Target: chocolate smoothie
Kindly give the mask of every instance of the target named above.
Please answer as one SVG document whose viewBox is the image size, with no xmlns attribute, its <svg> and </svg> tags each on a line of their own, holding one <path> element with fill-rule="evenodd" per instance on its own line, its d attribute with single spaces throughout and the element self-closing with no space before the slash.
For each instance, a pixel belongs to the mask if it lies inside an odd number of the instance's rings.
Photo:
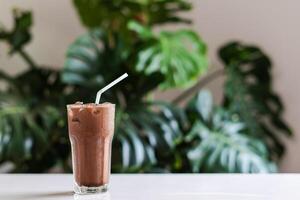
<svg viewBox="0 0 300 200">
<path fill-rule="evenodd" d="M 80 103 L 72 104 L 67 106 L 68 114 L 68 123 L 70 142 L 71 140 L 72 151 L 73 171 L 77 189 L 84 188 L 106 187 L 109 181 L 111 157 L 111 146 L 114 130 L 114 123 L 115 105 L 110 103 L 96 104 L 85 104 L 78 102 Z"/>
</svg>

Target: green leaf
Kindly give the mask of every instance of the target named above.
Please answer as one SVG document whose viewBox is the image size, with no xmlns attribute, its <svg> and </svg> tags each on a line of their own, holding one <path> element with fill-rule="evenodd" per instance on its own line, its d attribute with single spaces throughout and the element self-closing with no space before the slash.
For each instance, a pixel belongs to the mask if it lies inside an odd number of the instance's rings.
<svg viewBox="0 0 300 200">
<path fill-rule="evenodd" d="M 137 130 L 135 130 L 133 126 L 128 126 L 126 130 L 124 130 L 126 133 L 132 146 L 133 146 L 134 152 L 134 159 L 133 163 L 134 167 L 141 167 L 145 160 L 145 148 L 143 143 L 140 137 L 138 137 Z"/>
<path fill-rule="evenodd" d="M 130 21 L 128 24 L 128 29 L 133 31 L 137 33 L 142 39 L 148 39 L 153 37 L 153 34 L 150 28 L 146 27 L 135 21 Z"/>
<path fill-rule="evenodd" d="M 138 0 L 112 0 L 108 1 L 98 0 L 73 0 L 73 2 L 81 20 L 84 25 L 89 28 L 94 28 L 98 27 L 107 28 L 112 31 L 117 31 L 121 32 L 125 31 L 127 25 L 131 20 L 136 20 L 142 23 L 151 25 L 167 23 L 190 23 L 190 20 L 186 19 L 178 14 L 181 11 L 187 11 L 191 9 L 190 3 L 183 0 L 154 0 L 150 1 Z"/>
<path fill-rule="evenodd" d="M 136 105 L 122 115 L 118 115 L 118 122 L 114 146 L 117 152 L 114 152 L 113 160 L 114 160 L 113 170 L 116 170 L 126 172 L 134 172 L 151 169 L 159 164 L 162 159 L 172 156 L 172 152 L 183 137 L 181 129 L 184 118 L 182 110 L 175 108 L 171 105 L 159 102 L 155 103 Z M 115 154 L 123 155 L 120 157 Z M 156 112 L 153 111 L 155 108 Z"/>
<path fill-rule="evenodd" d="M 188 104 L 186 110 L 192 126 L 185 136 L 185 141 L 188 144 L 192 144 L 192 147 L 187 150 L 188 152 L 187 157 L 194 172 L 223 172 L 260 173 L 272 172 L 276 169 L 275 165 L 270 157 L 270 153 L 267 147 L 267 144 L 259 138 L 249 135 L 246 123 L 230 111 L 225 108 L 213 106 L 204 102 L 209 98 L 209 102 L 213 102 L 212 96 L 205 90 L 199 92 Z M 209 106 L 209 112 L 205 110 Z"/>
<path fill-rule="evenodd" d="M 14 15 L 14 26 L 12 30 L 11 31 L 7 31 L 3 29 L 1 30 L 0 28 L 0 40 L 6 40 L 10 46 L 10 53 L 13 53 L 20 50 L 31 40 L 31 36 L 30 29 L 32 25 L 32 17 L 31 12 L 27 11 L 23 11 L 15 9 L 13 13 Z"/>
<path fill-rule="evenodd" d="M 106 3 L 105 1 L 101 2 L 102 1 L 93 0 L 89 0 L 85 1 L 81 0 L 73 0 L 73 2 L 83 24 L 84 25 L 88 27 L 93 28 L 97 27 L 102 24 L 105 19 L 105 16 L 109 16 L 110 12 L 109 8 L 108 7 L 109 2 Z"/>
<path fill-rule="evenodd" d="M 31 27 L 33 22 L 32 21 L 32 16 L 31 12 L 26 11 L 14 10 L 15 24 L 15 29 L 25 30 Z"/>
<path fill-rule="evenodd" d="M 159 72 L 165 76 L 165 80 L 160 86 L 165 89 L 175 87 L 186 87 L 192 85 L 197 79 L 207 68 L 206 46 L 196 33 L 189 30 L 182 30 L 174 32 L 168 32 L 164 31 L 159 34 L 159 36 L 150 38 L 149 33 L 145 38 L 145 34 L 140 32 L 141 27 L 136 31 L 142 35 L 139 36 L 149 44 L 142 48 L 138 55 L 136 70 L 143 72 L 147 75 L 157 72 Z"/>
<path fill-rule="evenodd" d="M 267 159 L 260 150 L 256 148 L 256 143 L 260 141 L 258 141 L 245 135 L 238 133 L 224 133 L 211 130 L 211 131 L 204 133 L 202 130 L 204 125 L 200 122 L 196 122 L 193 127 L 190 134 L 194 135 L 198 135 L 201 142 L 193 148 L 188 151 L 188 158 L 190 161 L 194 172 L 224 172 L 255 173 L 261 173 L 274 172 L 274 164 Z"/>
<path fill-rule="evenodd" d="M 63 81 L 69 84 L 73 84 L 86 86 L 91 87 L 97 87 L 99 88 L 104 85 L 105 81 L 103 75 L 106 74 L 109 78 L 109 74 L 113 71 L 107 69 L 115 63 L 109 62 L 109 59 L 111 59 L 112 55 L 109 55 L 109 53 L 105 43 L 105 36 L 101 30 L 94 30 L 89 33 L 78 38 L 74 43 L 69 46 L 67 53 L 67 57 L 64 64 L 64 69 L 62 75 Z"/>
<path fill-rule="evenodd" d="M 131 153 L 131 149 L 128 139 L 123 136 L 119 134 L 117 135 L 120 135 L 118 138 L 118 140 L 120 140 L 122 147 L 121 154 L 122 152 L 122 167 L 126 169 L 127 168 L 129 168 L 130 164 Z"/>
<path fill-rule="evenodd" d="M 14 85 L 9 85 L 9 88 L 0 94 L 0 163 L 7 162 L 12 162 L 14 165 L 12 172 L 44 172 L 59 162 L 63 162 L 68 159 L 70 149 L 66 127 L 65 114 L 65 109 L 66 102 L 69 97 L 65 92 L 66 86 L 61 82 L 57 71 L 42 68 L 28 70 L 13 77 Z"/>
</svg>

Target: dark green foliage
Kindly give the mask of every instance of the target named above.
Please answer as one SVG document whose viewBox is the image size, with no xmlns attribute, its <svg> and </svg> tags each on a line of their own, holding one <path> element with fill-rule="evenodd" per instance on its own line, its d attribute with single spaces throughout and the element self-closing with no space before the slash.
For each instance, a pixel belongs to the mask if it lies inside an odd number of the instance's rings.
<svg viewBox="0 0 300 200">
<path fill-rule="evenodd" d="M 134 19 L 144 24 L 151 26 L 159 24 L 170 23 L 188 23 L 191 21 L 179 16 L 177 12 L 187 11 L 191 9 L 191 4 L 182 0 L 149 0 L 151 1 L 143 0 L 73 0 L 75 6 L 77 10 L 81 20 L 83 24 L 89 28 L 104 27 L 102 28 L 113 30 L 111 31 L 118 30 L 122 31 L 123 28 L 126 27 L 128 22 Z"/>
<path fill-rule="evenodd" d="M 129 77 L 120 84 L 112 88 L 103 95 L 102 100 L 117 104 L 115 135 L 113 145 L 112 172 L 240 172 L 247 173 L 276 171 L 276 163 L 282 154 L 284 148 L 280 137 L 292 134 L 282 119 L 283 106 L 278 96 L 273 92 L 270 72 L 271 64 L 268 58 L 257 48 L 234 43 L 224 46 L 220 51 L 220 56 L 225 65 L 226 79 L 224 98 L 224 104 L 216 106 L 209 92 L 203 91 L 196 95 L 187 105 L 182 108 L 170 103 L 153 101 L 151 95 L 155 90 L 191 86 L 207 68 L 206 45 L 196 33 L 188 29 L 173 31 L 153 31 L 155 25 L 167 23 L 190 22 L 177 14 L 181 11 L 189 11 L 192 5 L 182 0 L 86 0 L 73 0 L 83 24 L 87 26 L 88 32 L 80 37 L 69 46 L 63 68 L 60 72 L 36 65 L 23 48 L 30 41 L 31 13 L 16 11 L 14 28 L 9 31 L 0 26 L 0 40 L 9 44 L 12 52 L 21 56 L 28 65 L 28 69 L 16 76 L 11 76 L 0 70 L 0 80 L 6 83 L 8 87 L 0 91 L 0 163 L 10 162 L 14 164 L 13 172 L 45 172 L 56 166 L 67 172 L 71 171 L 70 164 L 70 148 L 68 139 L 66 119 L 66 104 L 78 101 L 93 102 L 98 90 L 125 72 L 129 73 Z"/>
<path fill-rule="evenodd" d="M 160 166 L 162 161 L 167 158 L 172 156 L 172 152 L 176 150 L 176 144 L 183 136 L 180 127 L 180 111 L 163 103 L 155 103 L 153 104 L 147 104 L 136 106 L 121 114 L 118 112 L 119 116 L 117 119 L 117 128 L 114 142 L 113 161 L 113 171 L 120 172 L 125 172 L 144 171 L 148 172 L 157 170 L 160 168 L 168 171 L 172 171 L 172 163 L 163 162 L 163 166 Z M 158 113 L 152 111 L 153 106 L 162 111 Z"/>
<path fill-rule="evenodd" d="M 67 135 L 65 134 L 66 130 L 65 112 L 61 109 L 65 106 L 67 97 L 61 95 L 66 95 L 64 92 L 66 86 L 61 82 L 57 72 L 41 68 L 37 70 L 36 69 L 30 70 L 13 78 L 6 92 L 1 92 L 0 103 L 0 114 L 1 118 L 0 123 L 0 163 L 9 161 L 15 164 L 14 172 L 43 172 L 44 170 L 53 166 L 59 162 L 67 169 L 68 167 L 66 160 L 69 154 L 69 143 Z"/>
<path fill-rule="evenodd" d="M 176 109 L 165 105 L 155 106 L 144 100 L 147 95 L 159 86 L 166 87 L 185 86 L 192 83 L 198 75 L 206 69 L 207 63 L 205 55 L 206 49 L 204 42 L 192 31 L 184 30 L 173 33 L 169 32 L 162 32 L 157 36 L 152 32 L 151 27 L 143 22 L 137 22 L 135 17 L 128 16 L 123 18 L 116 17 L 117 24 L 124 24 L 119 27 L 107 30 L 102 23 L 114 21 L 112 15 L 107 16 L 104 11 L 100 20 L 94 21 L 95 17 L 91 17 L 92 21 L 88 19 L 94 13 L 81 13 L 82 21 L 92 29 L 86 34 L 80 37 L 69 47 L 62 75 L 63 82 L 78 86 L 77 98 L 90 102 L 94 100 L 96 91 L 123 73 L 128 72 L 131 76 L 121 84 L 114 87 L 103 96 L 103 101 L 110 101 L 119 105 L 117 110 L 116 129 L 113 150 L 113 171 L 118 172 L 156 171 L 172 171 L 179 168 L 171 163 L 161 163 L 162 160 L 175 159 L 173 151 L 176 151 L 176 144 L 183 136 L 178 122 L 174 119 L 172 110 Z M 114 13 L 114 8 L 104 6 L 107 2 L 100 2 L 102 9 L 112 9 L 109 13 Z M 168 5 L 161 1 L 161 7 Z M 142 6 L 136 9 L 145 9 L 148 7 Z M 152 54 L 146 53 L 155 48 Z M 118 11 L 116 15 L 123 14 Z M 77 6 L 80 1 L 75 1 Z M 183 42 L 189 42 L 186 46 Z M 91 5 L 96 2 L 90 1 Z M 121 3 L 126 4 L 126 0 Z M 140 6 L 140 2 L 135 4 Z M 157 111 L 153 111 L 154 106 Z"/>
<path fill-rule="evenodd" d="M 15 21 L 15 26 L 11 31 L 7 31 L 3 27 L 0 31 L 0 39 L 10 45 L 12 53 L 20 54 L 30 67 L 29 69 L 13 77 L 1 71 L 0 72 L 0 80 L 6 82 L 8 86 L 6 89 L 0 91 L 0 163 L 8 162 L 12 162 L 14 166 L 13 172 L 43 172 L 59 163 L 65 170 L 69 169 L 67 161 L 69 154 L 69 143 L 67 135 L 65 134 L 66 130 L 65 112 L 64 108 L 68 99 L 72 97 L 68 92 L 71 88 L 62 82 L 60 78 L 60 72 L 54 70 L 38 67 L 31 59 L 24 50 L 24 46 L 28 43 L 31 37 L 30 32 L 30 28 L 32 21 L 30 12 L 23 12 L 16 10 L 14 11 Z"/>
<path fill-rule="evenodd" d="M 62 74 L 63 81 L 69 84 L 76 85 L 85 88 L 88 92 L 85 98 L 89 101 L 93 101 L 98 90 L 116 78 L 121 74 L 127 72 L 131 75 L 132 79 L 128 79 L 123 82 L 121 86 L 117 85 L 111 89 L 103 96 L 104 100 L 108 99 L 114 102 L 118 102 L 126 105 L 132 102 L 141 102 L 143 97 L 163 82 L 164 78 L 160 73 L 154 73 L 148 76 L 146 76 L 134 70 L 131 63 L 131 59 L 133 50 L 129 49 L 123 45 L 122 41 L 116 37 L 114 40 L 114 45 L 110 46 L 107 34 L 99 29 L 95 29 L 87 34 L 79 37 L 70 47 L 68 50 L 67 55 Z"/>
<path fill-rule="evenodd" d="M 225 108 L 229 110 L 232 115 L 244 122 L 247 130 L 247 134 L 254 137 L 259 138 L 267 145 L 273 159 L 277 159 L 281 157 L 284 151 L 284 146 L 280 138 L 281 137 L 291 135 L 291 131 L 282 118 L 283 105 L 278 95 L 272 90 L 271 62 L 267 56 L 259 49 L 253 46 L 248 46 L 235 42 L 222 47 L 219 52 L 221 58 L 225 65 L 227 79 L 225 84 L 224 103 Z"/>
<path fill-rule="evenodd" d="M 22 12 L 19 10 L 14 10 L 13 15 L 14 13 L 14 26 L 12 30 L 8 32 L 4 30 L 1 30 L 1 26 L 0 29 L 0 39 L 2 40 L 6 40 L 9 44 L 11 46 L 10 53 L 21 50 L 24 45 L 28 43 L 31 39 L 30 30 L 30 28 L 32 24 L 32 17 L 30 12 Z"/>
</svg>

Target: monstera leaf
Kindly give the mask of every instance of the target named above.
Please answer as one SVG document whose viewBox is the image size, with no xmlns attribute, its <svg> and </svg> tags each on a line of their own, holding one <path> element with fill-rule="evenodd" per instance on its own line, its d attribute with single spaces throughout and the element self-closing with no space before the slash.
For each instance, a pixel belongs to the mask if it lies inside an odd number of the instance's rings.
<svg viewBox="0 0 300 200">
<path fill-rule="evenodd" d="M 230 172 L 253 173 L 259 173 L 272 172 L 276 170 L 275 166 L 269 159 L 269 153 L 264 143 L 253 137 L 246 135 L 245 123 L 235 120 L 233 116 L 230 113 L 223 109 L 213 108 L 211 103 L 212 99 L 211 95 L 206 91 L 202 91 L 190 102 L 187 111 L 189 118 L 193 124 L 193 125 L 189 133 L 187 134 L 186 141 L 190 143 L 193 142 L 194 146 L 188 150 L 187 156 L 194 172 Z"/>
<path fill-rule="evenodd" d="M 117 103 L 120 99 L 115 97 L 121 94 L 129 104 L 134 101 L 140 102 L 145 95 L 156 88 L 165 78 L 159 73 L 152 73 L 149 77 L 135 71 L 132 64 L 130 64 L 130 58 L 136 53 L 132 53 L 131 47 L 127 47 L 118 37 L 113 37 L 113 39 L 109 39 L 107 34 L 99 29 L 96 29 L 84 35 L 79 37 L 68 49 L 63 71 L 62 74 L 62 79 L 64 83 L 74 85 L 85 88 L 89 91 L 84 94 L 79 94 L 80 96 L 93 95 L 92 99 L 97 90 L 109 83 L 122 74 L 126 72 L 129 74 L 129 78 L 122 82 L 122 85 L 117 85 L 107 91 L 105 96 L 106 100 Z M 88 101 L 91 101 L 91 98 L 87 98 Z M 112 40 L 114 41 L 112 46 L 111 41 Z"/>
<path fill-rule="evenodd" d="M 231 173 L 235 172 L 240 173 L 264 173 L 277 171 L 275 165 L 266 158 L 265 148 L 264 144 L 260 141 L 238 133 L 231 133 L 215 131 L 209 129 L 202 123 L 195 123 L 192 130 L 189 134 L 199 137 L 201 142 L 192 149 L 190 149 L 187 155 L 193 167 L 193 172 L 227 172 Z M 261 147 L 263 148 L 263 151 L 259 151 Z"/>
<path fill-rule="evenodd" d="M 69 151 L 69 144 L 67 134 L 65 116 L 64 108 L 68 99 L 64 92 L 66 86 L 61 82 L 57 71 L 46 69 L 31 69 L 14 77 L 6 92 L 0 92 L 0 163 L 9 162 L 14 163 L 12 172 L 44 172 L 53 166 L 63 164 L 66 170 L 68 169 L 67 162 Z"/>
<path fill-rule="evenodd" d="M 188 86 L 192 85 L 207 68 L 206 46 L 196 33 L 189 30 L 181 30 L 173 32 L 162 31 L 157 37 L 148 29 L 140 25 L 135 22 L 131 22 L 128 26 L 138 34 L 144 41 L 143 46 L 138 54 L 136 70 L 144 72 L 147 75 L 151 74 L 155 72 L 159 72 L 165 76 L 165 80 L 161 85 L 162 88 L 167 88 Z"/>
<path fill-rule="evenodd" d="M 61 117 L 59 112 L 56 108 L 49 106 L 44 107 L 41 109 L 29 112 L 30 107 L 28 105 L 24 105 L 24 101 L 21 105 L 7 103 L 1 98 L 0 113 L 0 163 L 9 161 L 15 164 L 13 170 L 15 172 L 27 171 L 36 172 L 41 172 L 56 164 L 54 159 L 44 159 L 49 156 L 51 157 L 56 150 L 52 150 L 54 143 L 50 138 L 56 135 L 58 133 L 50 133 L 59 125 L 57 124 Z"/>
<path fill-rule="evenodd" d="M 107 91 L 101 100 L 112 102 L 117 105 L 113 149 L 112 168 L 114 172 L 272 172 L 276 170 L 273 163 L 283 152 L 282 136 L 290 134 L 290 130 L 282 119 L 283 106 L 278 95 L 271 89 L 270 60 L 257 48 L 233 43 L 221 49 L 220 55 L 226 66 L 225 101 L 221 108 L 213 106 L 213 100 L 209 92 L 201 92 L 183 109 L 175 105 L 153 101 L 150 94 L 159 86 L 166 88 L 189 86 L 207 69 L 206 46 L 196 33 L 188 30 L 154 32 L 155 25 L 172 22 L 189 22 L 178 12 L 190 10 L 190 3 L 183 0 L 73 0 L 83 24 L 89 28 L 88 33 L 78 38 L 68 49 L 63 71 L 59 71 L 43 68 L 36 64 L 26 52 L 24 46 L 30 41 L 31 13 L 15 11 L 15 24 L 10 31 L 0 26 L 0 40 L 10 44 L 11 53 L 17 53 L 28 63 L 30 68 L 14 77 L 0 70 L 0 79 L 6 81 L 7 87 L 0 89 L 0 165 L 6 162 L 14 163 L 12 172 L 46 172 L 53 167 L 62 167 L 65 172 L 70 172 L 70 149 L 67 128 L 65 105 L 77 101 L 90 102 L 94 101 L 94 96 L 98 90 L 125 72 L 130 75 L 126 80 Z"/>
<path fill-rule="evenodd" d="M 30 155 L 30 148 L 31 144 L 30 140 L 26 140 L 26 136 L 23 135 L 22 126 L 23 114 L 25 116 L 26 108 L 22 106 L 14 107 L 9 107 L 3 106 L 0 110 L 0 115 L 1 119 L 0 124 L 0 160 L 4 160 L 8 157 L 15 161 L 20 161 L 19 158 L 24 156 L 27 157 Z"/>
<path fill-rule="evenodd" d="M 178 12 L 183 11 L 187 11 L 191 9 L 191 4 L 183 0 L 154 0 L 150 1 L 140 0 L 112 0 L 108 1 L 104 0 L 72 0 L 80 17 L 83 24 L 89 28 L 96 28 L 101 26 L 107 28 L 111 31 L 119 31 L 119 33 L 126 30 L 124 29 L 129 21 L 134 19 L 140 21 L 141 23 L 152 24 L 152 25 L 165 23 L 169 22 L 174 23 L 181 22 L 185 23 L 191 21 L 178 15 Z"/>
<path fill-rule="evenodd" d="M 224 95 L 225 99 L 224 106 L 229 109 L 231 113 L 235 114 L 239 119 L 245 123 L 246 129 L 248 134 L 260 138 L 267 144 L 274 159 L 281 157 L 284 151 L 284 144 L 278 139 L 282 136 L 291 136 L 291 131 L 282 118 L 283 106 L 279 96 L 274 91 L 272 87 L 271 68 L 271 61 L 258 47 L 244 45 L 237 42 L 233 42 L 221 48 L 219 52 L 221 58 L 224 63 L 227 76 Z"/>
<path fill-rule="evenodd" d="M 183 136 L 181 127 L 183 120 L 182 111 L 164 103 L 157 103 L 153 104 L 147 104 L 133 108 L 129 111 L 117 115 L 117 127 L 115 135 L 113 155 L 113 162 L 112 167 L 113 171 L 131 172 L 138 171 L 153 171 L 153 169 L 158 168 L 159 164 L 163 158 L 170 156 L 175 148 L 177 143 Z M 152 110 L 153 106 L 160 110 L 157 112 L 153 112 Z M 172 166 L 169 166 L 171 171 Z M 161 168 L 167 168 L 165 166 Z"/>
<path fill-rule="evenodd" d="M 104 55 L 103 55 L 105 51 L 101 48 L 103 44 L 101 40 L 103 37 L 103 32 L 98 30 L 86 34 L 76 40 L 68 49 L 67 54 L 67 58 L 64 65 L 64 72 L 62 78 L 64 82 L 71 84 L 75 84 L 80 85 L 84 84 L 95 85 L 102 85 L 104 81 L 102 76 L 100 72 L 105 70 Z"/>
</svg>

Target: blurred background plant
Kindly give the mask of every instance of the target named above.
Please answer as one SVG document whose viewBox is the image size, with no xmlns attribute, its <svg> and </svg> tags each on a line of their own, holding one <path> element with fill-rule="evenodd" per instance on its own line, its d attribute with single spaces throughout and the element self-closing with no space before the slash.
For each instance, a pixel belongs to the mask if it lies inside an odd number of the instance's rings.
<svg viewBox="0 0 300 200">
<path fill-rule="evenodd" d="M 277 171 L 277 164 L 284 152 L 283 138 L 292 134 L 289 128 L 282 118 L 283 106 L 279 97 L 272 89 L 271 61 L 259 48 L 236 42 L 229 43 L 220 48 L 219 55 L 224 64 L 224 68 L 210 73 L 198 81 L 200 76 L 207 70 L 208 62 L 205 42 L 191 29 L 181 29 L 174 31 L 165 31 L 163 24 L 191 24 L 190 19 L 183 18 L 180 13 L 189 11 L 192 7 L 190 2 L 182 0 L 110 0 L 74 0 L 73 2 L 83 25 L 87 28 L 87 32 L 71 44 L 67 50 L 65 64 L 61 70 L 55 70 L 34 61 L 24 48 L 31 40 L 32 15 L 27 11 L 14 10 L 14 27 L 10 30 L 0 26 L 0 40 L 10 46 L 9 54 L 17 54 L 22 57 L 28 66 L 27 70 L 15 76 L 11 76 L 0 70 L 0 80 L 7 86 L 0 90 L 0 164 L 12 163 L 11 172 L 47 172 L 55 167 L 68 173 L 71 169 L 70 162 L 70 151 L 66 123 L 66 104 L 78 101 L 93 102 L 97 91 L 124 72 L 129 73 L 129 78 L 121 84 L 113 88 L 103 96 L 103 101 L 109 101 L 117 104 L 116 127 L 113 145 L 112 172 L 241 172 L 245 173 L 272 172 Z M 209 91 L 201 89 L 205 84 L 220 75 L 226 76 L 223 102 L 216 106 Z M 182 94 L 172 101 L 156 102 L 151 95 L 158 90 L 165 90 L 185 87 Z M 195 96 L 184 105 L 178 106 L 189 98 L 191 93 Z"/>
</svg>

